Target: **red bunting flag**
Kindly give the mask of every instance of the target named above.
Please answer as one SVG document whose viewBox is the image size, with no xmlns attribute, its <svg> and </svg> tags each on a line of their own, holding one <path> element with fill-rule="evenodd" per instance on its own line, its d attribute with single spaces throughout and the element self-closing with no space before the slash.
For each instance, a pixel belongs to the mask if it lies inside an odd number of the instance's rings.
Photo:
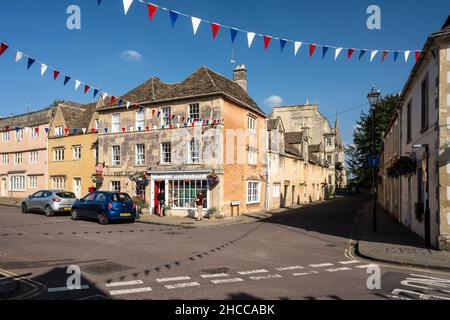
<svg viewBox="0 0 450 320">
<path fill-rule="evenodd" d="M 212 28 L 213 39 L 216 39 L 218 33 L 220 28 L 220 25 L 216 23 L 213 23 L 211 24 Z"/>
<path fill-rule="evenodd" d="M 149 131 L 150 127 L 148 126 L 146 126 L 146 131 Z"/>
<path fill-rule="evenodd" d="M 37 127 L 33 130 L 37 133 L 39 132 L 39 127 Z"/>
<path fill-rule="evenodd" d="M 173 127 L 172 123 L 171 125 L 170 123 L 169 128 L 172 129 Z"/>
<path fill-rule="evenodd" d="M 126 128 L 124 127 L 122 127 L 122 132 L 125 133 L 126 132 Z"/>
<path fill-rule="evenodd" d="M 147 5 L 149 17 L 149 20 L 152 21 L 155 14 L 158 8 L 159 7 L 153 4 L 149 3 Z"/>
<path fill-rule="evenodd" d="M 90 86 L 86 84 L 84 87 L 84 92 L 85 94 L 89 91 L 90 87 Z"/>
<path fill-rule="evenodd" d="M 310 57 L 312 57 L 316 48 L 316 44 L 310 44 L 309 49 L 310 47 Z"/>
<path fill-rule="evenodd" d="M 156 112 L 156 110 L 152 110 L 152 117 L 154 117 Z"/>
<path fill-rule="evenodd" d="M 348 59 L 350 59 L 353 53 L 354 53 L 354 49 L 353 48 L 349 48 L 347 54 Z"/>
<path fill-rule="evenodd" d="M 6 43 L 0 43 L 0 55 L 2 55 L 9 47 Z"/>
<path fill-rule="evenodd" d="M 267 50 L 271 40 L 273 39 L 269 36 L 264 36 L 264 44 L 265 50 Z"/>
<path fill-rule="evenodd" d="M 382 55 L 382 61 L 383 63 L 385 59 L 389 53 L 387 50 L 385 50 Z"/>
<path fill-rule="evenodd" d="M 110 104 L 113 104 L 115 102 L 116 98 L 115 96 L 111 96 L 110 99 Z"/>
<path fill-rule="evenodd" d="M 70 129 L 66 128 L 64 130 L 66 135 L 67 133 L 68 135 L 69 130 Z"/>
<path fill-rule="evenodd" d="M 91 132 L 94 133 L 95 133 L 96 129 L 95 128 L 91 128 Z"/>
<path fill-rule="evenodd" d="M 415 51 L 415 58 L 416 62 L 417 62 L 420 56 L 420 51 L 416 50 L 418 51 Z"/>
<path fill-rule="evenodd" d="M 53 75 L 55 81 L 58 77 L 60 73 L 60 72 L 56 70 L 54 70 Z"/>
</svg>

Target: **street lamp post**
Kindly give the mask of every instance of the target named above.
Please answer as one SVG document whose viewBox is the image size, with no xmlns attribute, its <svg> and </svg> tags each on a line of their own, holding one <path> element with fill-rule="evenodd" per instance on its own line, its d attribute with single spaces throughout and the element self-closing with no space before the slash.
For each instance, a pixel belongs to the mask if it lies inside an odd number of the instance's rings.
<svg viewBox="0 0 450 320">
<path fill-rule="evenodd" d="M 376 106 L 379 102 L 380 98 L 380 91 L 373 87 L 367 96 L 371 107 L 372 117 L 372 157 L 375 157 L 376 153 Z M 372 220 L 373 232 L 377 232 L 377 190 L 376 171 L 376 167 L 375 163 L 372 163 L 372 192 L 373 196 L 372 213 Z"/>
<path fill-rule="evenodd" d="M 427 144 L 417 144 L 412 146 L 413 149 L 418 149 L 423 148 L 425 149 L 426 157 L 426 178 L 425 191 L 427 195 L 425 206 L 425 213 L 424 230 L 426 246 L 429 247 L 431 246 L 431 234 L 430 229 L 431 219 L 430 215 L 429 198 L 429 178 L 430 180 L 429 173 L 429 145 Z"/>
</svg>

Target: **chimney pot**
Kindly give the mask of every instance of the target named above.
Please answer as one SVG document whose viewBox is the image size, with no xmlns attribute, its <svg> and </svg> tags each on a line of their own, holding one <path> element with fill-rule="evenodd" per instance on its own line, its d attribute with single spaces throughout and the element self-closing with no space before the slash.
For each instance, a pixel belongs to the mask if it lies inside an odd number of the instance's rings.
<svg viewBox="0 0 450 320">
<path fill-rule="evenodd" d="M 239 65 L 235 67 L 233 73 L 233 81 L 240 85 L 246 92 L 247 90 L 247 70 L 245 65 Z"/>
</svg>

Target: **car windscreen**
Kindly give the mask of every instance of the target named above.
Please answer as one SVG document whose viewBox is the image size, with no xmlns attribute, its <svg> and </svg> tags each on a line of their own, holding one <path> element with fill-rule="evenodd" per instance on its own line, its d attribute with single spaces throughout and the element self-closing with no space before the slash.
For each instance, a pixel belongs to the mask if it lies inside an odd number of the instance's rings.
<svg viewBox="0 0 450 320">
<path fill-rule="evenodd" d="M 127 202 L 131 202 L 131 199 L 128 194 L 118 193 L 111 195 L 111 200 L 115 202 L 123 202 L 121 203 Z"/>
<path fill-rule="evenodd" d="M 72 199 L 76 198 L 75 194 L 70 192 L 60 192 L 56 193 L 57 196 L 64 199 Z"/>
</svg>

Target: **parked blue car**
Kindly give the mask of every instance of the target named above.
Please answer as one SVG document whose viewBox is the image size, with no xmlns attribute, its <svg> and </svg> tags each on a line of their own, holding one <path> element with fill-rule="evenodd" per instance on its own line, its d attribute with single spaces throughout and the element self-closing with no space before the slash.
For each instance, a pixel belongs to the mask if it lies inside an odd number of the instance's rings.
<svg viewBox="0 0 450 320">
<path fill-rule="evenodd" d="M 78 220 L 81 218 L 89 218 L 98 220 L 100 224 L 105 225 L 112 221 L 121 220 L 131 222 L 135 221 L 137 212 L 136 207 L 129 195 L 125 193 L 115 192 L 94 192 L 89 194 L 82 199 L 76 201 L 72 206 L 71 217 L 74 220 Z"/>
</svg>

